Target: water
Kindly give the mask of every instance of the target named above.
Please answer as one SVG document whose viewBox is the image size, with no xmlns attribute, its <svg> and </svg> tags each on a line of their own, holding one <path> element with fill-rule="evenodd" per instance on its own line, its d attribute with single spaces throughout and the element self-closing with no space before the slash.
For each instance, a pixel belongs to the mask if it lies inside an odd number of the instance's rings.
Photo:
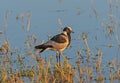
<svg viewBox="0 0 120 83">
<path fill-rule="evenodd" d="M 117 3 L 117 0 L 112 1 L 112 6 L 110 10 L 110 1 L 108 0 L 96 0 L 98 1 L 92 0 L 88 0 L 90 1 L 84 0 L 68 0 L 70 1 L 64 0 L 49 0 L 51 1 L 45 0 L 34 0 L 36 1 L 30 0 L 22 1 L 10 0 L 12 1 L 5 0 L 1 0 L 0 5 L 0 30 L 4 32 L 4 19 L 7 12 L 7 25 L 6 29 L 7 37 L 10 42 L 10 46 L 13 47 L 23 50 L 25 49 L 25 42 L 26 40 L 28 35 L 27 31 L 27 19 L 28 14 L 31 14 L 30 19 L 30 33 L 28 34 L 33 34 L 36 35 L 37 39 L 37 44 L 39 44 L 42 40 L 46 41 L 48 40 L 47 35 L 53 36 L 57 34 L 59 29 L 62 27 L 62 28 L 66 26 L 71 26 L 75 33 L 70 35 L 72 35 L 72 43 L 71 41 L 72 48 L 68 48 L 64 53 L 66 55 L 70 55 L 67 57 L 72 58 L 70 62 L 75 62 L 77 55 L 77 50 L 81 48 L 81 50 L 85 48 L 82 40 L 82 36 L 81 36 L 83 32 L 88 33 L 88 44 L 91 50 L 97 53 L 96 48 L 100 48 L 103 53 L 103 61 L 108 62 L 114 59 L 117 54 L 118 46 L 117 42 L 115 39 L 116 33 L 111 34 L 111 39 L 109 39 L 106 30 L 107 25 L 105 24 L 109 21 L 110 17 L 110 12 L 112 12 L 113 16 L 113 21 L 114 21 L 116 17 L 118 22 L 119 23 L 120 15 L 119 17 L 120 10 L 119 8 L 117 9 L 116 7 Z M 0 44 L 5 41 L 4 35 L 0 35 L 0 40 L 1 40 Z M 50 51 L 46 51 L 46 52 L 42 54 L 45 55 L 51 54 L 55 55 L 55 53 Z M 23 14 L 24 16 L 24 22 L 22 23 L 20 15 Z M 107 45 L 110 44 L 114 44 L 114 48 L 109 48 Z M 104 20 L 104 28 L 102 28 L 102 23 Z M 62 24 L 61 24 L 57 21 L 60 20 Z M 118 2 L 118 5 L 120 5 L 120 2 Z M 23 23 L 24 27 L 21 27 Z M 117 26 L 119 29 L 119 24 L 118 24 Z M 79 41 L 78 37 L 79 38 L 81 39 Z"/>
</svg>

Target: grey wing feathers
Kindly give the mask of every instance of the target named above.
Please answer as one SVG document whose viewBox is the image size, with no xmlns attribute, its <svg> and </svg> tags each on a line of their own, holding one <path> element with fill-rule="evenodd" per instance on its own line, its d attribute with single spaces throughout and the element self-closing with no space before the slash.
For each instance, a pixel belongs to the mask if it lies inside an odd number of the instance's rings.
<svg viewBox="0 0 120 83">
<path fill-rule="evenodd" d="M 54 41 L 58 43 L 65 43 L 66 41 L 65 37 L 62 37 L 66 35 L 62 34 L 59 34 L 57 35 L 50 39 L 50 40 Z"/>
</svg>

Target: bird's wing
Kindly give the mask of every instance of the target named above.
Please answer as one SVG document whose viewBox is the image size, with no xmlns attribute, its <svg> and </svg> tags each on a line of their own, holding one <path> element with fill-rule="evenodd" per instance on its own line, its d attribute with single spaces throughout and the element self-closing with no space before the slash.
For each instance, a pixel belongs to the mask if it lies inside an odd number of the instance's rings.
<svg viewBox="0 0 120 83">
<path fill-rule="evenodd" d="M 65 43 L 66 41 L 66 35 L 64 34 L 59 34 L 57 35 L 50 39 L 50 40 L 54 41 L 58 43 Z"/>
</svg>

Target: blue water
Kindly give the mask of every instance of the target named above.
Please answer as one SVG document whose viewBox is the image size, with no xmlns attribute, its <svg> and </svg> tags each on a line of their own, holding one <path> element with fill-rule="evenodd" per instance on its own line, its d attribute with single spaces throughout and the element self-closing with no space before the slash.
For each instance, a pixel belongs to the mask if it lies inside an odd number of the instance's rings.
<svg viewBox="0 0 120 83">
<path fill-rule="evenodd" d="M 88 44 L 91 50 L 97 53 L 96 48 L 100 48 L 103 54 L 103 59 L 106 63 L 114 59 L 117 53 L 118 45 L 116 40 L 115 39 L 116 33 L 111 34 L 111 39 L 108 38 L 106 31 L 106 24 L 110 17 L 109 18 L 110 9 L 109 0 L 68 0 L 49 0 L 51 1 L 45 0 L 1 0 L 0 3 L 0 31 L 4 31 L 4 20 L 6 12 L 7 14 L 7 25 L 6 29 L 7 37 L 10 42 L 10 45 L 12 48 L 15 47 L 19 49 L 24 50 L 25 46 L 25 42 L 27 38 L 28 32 L 27 34 L 26 32 L 27 28 L 27 15 L 31 13 L 30 20 L 30 31 L 29 33 L 32 34 L 36 35 L 37 39 L 37 44 L 39 44 L 42 40 L 46 41 L 48 40 L 47 35 L 53 36 L 57 34 L 59 29 L 64 27 L 67 26 L 71 26 L 75 33 L 71 34 L 72 38 L 72 43 L 71 41 L 72 48 L 68 48 L 64 53 L 66 55 L 70 55 L 67 57 L 73 58 L 70 62 L 75 62 L 77 55 L 77 50 L 81 48 L 81 50 L 85 48 L 82 40 L 82 34 L 83 32 L 88 33 Z M 117 18 L 119 24 L 119 22 L 120 16 L 119 17 L 120 12 L 120 8 L 116 9 L 116 2 L 117 0 L 112 1 L 112 10 L 113 16 Z M 24 29 L 21 24 L 22 24 L 20 16 L 22 14 L 24 14 Z M 5 40 L 4 35 L 0 35 L 0 44 L 2 44 Z M 55 53 L 50 51 L 46 52 L 42 54 L 45 55 L 51 54 L 55 55 Z M 108 43 L 109 44 L 113 44 L 115 46 L 112 48 L 107 47 Z M 104 20 L 104 32 L 101 25 L 103 20 Z M 59 24 L 58 19 L 60 19 L 62 23 L 62 25 Z M 118 5 L 120 5 L 120 2 L 118 2 Z M 119 29 L 119 25 L 117 26 Z"/>
</svg>

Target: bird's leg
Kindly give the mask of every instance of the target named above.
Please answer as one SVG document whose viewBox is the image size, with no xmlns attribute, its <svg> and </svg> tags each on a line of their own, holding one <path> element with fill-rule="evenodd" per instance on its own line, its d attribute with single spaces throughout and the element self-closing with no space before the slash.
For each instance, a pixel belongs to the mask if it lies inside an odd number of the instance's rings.
<svg viewBox="0 0 120 83">
<path fill-rule="evenodd" d="M 43 58 L 41 56 L 41 52 L 39 50 L 39 54 L 37 54 L 41 57 L 40 58 Z"/>
<path fill-rule="evenodd" d="M 59 54 L 59 67 L 61 62 L 60 59 L 60 52 Z"/>
<path fill-rule="evenodd" d="M 58 62 L 58 53 L 56 53 L 56 54 L 57 64 Z"/>
</svg>

